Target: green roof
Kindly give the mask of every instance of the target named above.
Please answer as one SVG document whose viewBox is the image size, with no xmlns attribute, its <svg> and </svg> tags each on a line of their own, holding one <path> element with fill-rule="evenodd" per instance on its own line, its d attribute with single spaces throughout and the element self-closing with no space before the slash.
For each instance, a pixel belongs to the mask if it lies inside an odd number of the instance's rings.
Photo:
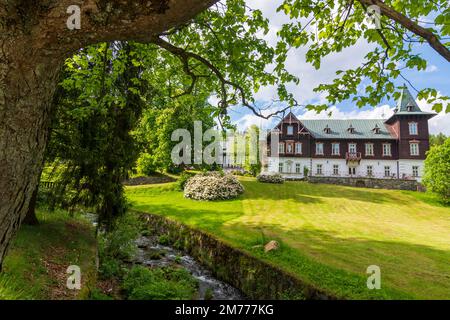
<svg viewBox="0 0 450 320">
<path fill-rule="evenodd" d="M 393 111 L 397 113 L 402 112 L 409 112 L 407 113 L 416 112 L 422 112 L 415 100 L 405 85 L 402 90 L 396 107 Z M 408 106 L 411 107 L 411 110 L 408 110 Z"/>
<path fill-rule="evenodd" d="M 288 117 L 290 122 L 293 117 L 295 121 L 300 121 L 312 135 L 317 139 L 370 139 L 395 140 L 396 138 L 387 128 L 386 124 L 388 124 L 393 120 L 395 120 L 397 115 L 424 115 L 428 118 L 434 117 L 435 113 L 427 112 L 423 112 L 419 107 L 415 100 L 405 85 L 402 90 L 393 115 L 388 119 L 345 119 L 347 120 L 334 119 L 300 120 L 290 112 L 282 121 L 287 121 Z M 379 127 L 379 134 L 373 129 Z M 353 133 L 349 130 L 350 126 L 354 129 Z M 330 130 L 325 130 L 327 128 Z"/>
<path fill-rule="evenodd" d="M 394 110 L 394 114 L 387 121 L 388 123 L 398 115 L 426 115 L 430 118 L 437 114 L 430 112 L 426 112 L 422 111 L 416 102 L 414 98 L 410 92 L 404 84 L 396 107 Z"/>
<path fill-rule="evenodd" d="M 350 119 L 346 120 L 334 119 L 321 119 L 317 120 L 299 120 L 316 139 L 380 139 L 385 140 L 396 139 L 387 129 L 383 119 Z M 378 134 L 376 134 L 374 129 L 376 126 L 380 129 Z M 354 128 L 354 132 L 352 133 L 348 130 L 350 126 Z M 324 130 L 328 125 L 329 133 Z"/>
</svg>

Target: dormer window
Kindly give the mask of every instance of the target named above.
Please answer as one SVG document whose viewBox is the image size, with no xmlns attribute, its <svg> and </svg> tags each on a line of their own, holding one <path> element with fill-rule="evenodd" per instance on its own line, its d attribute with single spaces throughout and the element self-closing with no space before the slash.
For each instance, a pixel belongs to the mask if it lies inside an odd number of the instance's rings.
<svg viewBox="0 0 450 320">
<path fill-rule="evenodd" d="M 326 134 L 330 134 L 331 132 L 331 130 L 327 124 L 325 128 L 324 127 L 324 131 Z"/>
<path fill-rule="evenodd" d="M 413 106 L 411 105 L 407 105 L 407 107 L 406 107 L 408 112 L 414 111 L 413 110 Z"/>
<path fill-rule="evenodd" d="M 380 129 L 378 125 L 377 123 L 373 129 L 373 132 L 376 134 L 380 134 Z"/>
<path fill-rule="evenodd" d="M 347 131 L 352 134 L 356 131 L 355 130 L 351 124 L 350 125 L 347 130 L 349 130 Z"/>
</svg>

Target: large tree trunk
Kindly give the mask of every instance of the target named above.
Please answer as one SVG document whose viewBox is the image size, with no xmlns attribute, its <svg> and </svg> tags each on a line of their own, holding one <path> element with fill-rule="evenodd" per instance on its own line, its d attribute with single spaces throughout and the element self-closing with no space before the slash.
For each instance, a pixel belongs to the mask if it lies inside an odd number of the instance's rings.
<svg viewBox="0 0 450 320">
<path fill-rule="evenodd" d="M 184 23 L 217 1 L 215 0 L 164 0 L 142 1 L 94 1 L 68 0 L 54 1 L 44 0 L 40 1 L 18 0 L 0 1 L 0 269 L 11 239 L 18 229 L 27 211 L 33 192 L 36 188 L 46 146 L 49 121 L 52 112 L 50 103 L 57 83 L 59 71 L 66 57 L 82 46 L 102 41 L 123 40 L 146 41 L 166 30 Z M 66 23 L 68 17 L 67 8 L 75 3 L 81 6 L 81 30 L 68 30 Z"/>
<path fill-rule="evenodd" d="M 37 218 L 36 213 L 36 209 L 37 197 L 39 186 L 37 186 L 32 195 L 25 217 L 22 222 L 23 223 L 21 224 L 34 226 L 39 224 L 39 220 Z"/>
<path fill-rule="evenodd" d="M 62 62 L 62 59 L 43 59 L 26 47 L 26 37 L 16 41 L 9 39 L 2 42 L 0 70 L 0 180 L 0 266 L 12 237 L 16 232 L 28 208 L 32 193 L 36 189 L 43 159 L 43 152 L 46 145 L 49 121 L 52 110 L 50 102 L 57 83 L 58 72 Z"/>
</svg>

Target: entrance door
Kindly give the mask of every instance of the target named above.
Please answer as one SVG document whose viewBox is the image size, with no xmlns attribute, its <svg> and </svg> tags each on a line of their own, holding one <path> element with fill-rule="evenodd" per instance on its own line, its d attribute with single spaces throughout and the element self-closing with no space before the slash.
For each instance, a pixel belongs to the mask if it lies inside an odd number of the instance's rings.
<svg viewBox="0 0 450 320">
<path fill-rule="evenodd" d="M 294 163 L 290 160 L 288 160 L 287 163 L 287 173 L 292 173 L 292 163 Z"/>
</svg>

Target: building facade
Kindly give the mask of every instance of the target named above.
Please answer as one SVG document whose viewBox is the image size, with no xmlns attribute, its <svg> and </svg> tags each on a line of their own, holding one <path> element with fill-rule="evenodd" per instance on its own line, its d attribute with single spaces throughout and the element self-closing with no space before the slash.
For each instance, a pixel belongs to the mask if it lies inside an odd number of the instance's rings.
<svg viewBox="0 0 450 320">
<path fill-rule="evenodd" d="M 317 120 L 300 120 L 290 112 L 271 132 L 278 136 L 277 150 L 271 150 L 271 134 L 267 136 L 268 156 L 265 171 L 282 173 L 287 178 L 302 178 L 306 175 L 319 176 L 363 177 L 413 179 L 420 181 L 423 171 L 423 166 L 425 155 L 429 148 L 429 139 L 428 120 L 436 114 L 421 110 L 410 93 L 405 87 L 402 91 L 393 115 L 387 119 L 357 119 L 339 120 L 335 119 Z"/>
</svg>

